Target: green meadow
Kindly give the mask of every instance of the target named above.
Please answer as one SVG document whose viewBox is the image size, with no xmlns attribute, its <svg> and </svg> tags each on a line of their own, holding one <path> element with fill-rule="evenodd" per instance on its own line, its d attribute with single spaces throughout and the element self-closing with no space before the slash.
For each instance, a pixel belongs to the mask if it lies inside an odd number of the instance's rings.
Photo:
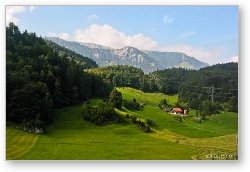
<svg viewBox="0 0 250 172">
<path fill-rule="evenodd" d="M 32 134 L 16 129 L 14 124 L 8 124 L 6 130 L 6 160 L 16 160 L 20 159 L 27 160 L 58 160 L 62 159 L 71 160 L 77 159 L 82 160 L 172 160 L 211 159 L 217 159 L 213 156 L 219 155 L 219 159 L 236 159 L 238 146 L 237 143 L 238 121 L 238 114 L 230 112 L 226 112 L 216 115 L 212 115 L 203 123 L 198 123 L 191 117 L 184 118 L 183 122 L 178 121 L 174 115 L 161 111 L 158 107 L 159 101 L 165 97 L 172 106 L 178 100 L 177 95 L 166 95 L 159 93 L 147 93 L 131 88 L 117 88 L 123 94 L 123 99 L 130 100 L 136 98 L 137 102 L 144 103 L 144 109 L 137 111 L 133 111 L 123 108 L 122 111 L 117 111 L 122 115 L 127 114 L 132 114 L 140 118 L 146 119 L 150 119 L 153 123 L 151 128 L 152 132 L 148 133 L 144 133 L 138 126 L 134 124 L 128 119 L 126 124 L 120 124 L 116 123 L 102 126 L 97 126 L 82 119 L 81 114 L 83 105 L 68 107 L 56 110 L 52 113 L 54 121 L 51 125 L 47 127 L 47 133 L 43 135 Z M 95 106 L 101 100 L 96 99 L 89 100 L 90 105 Z M 195 111 L 191 109 L 190 116 L 194 115 Z M 229 157 L 224 155 L 234 155 Z"/>
</svg>

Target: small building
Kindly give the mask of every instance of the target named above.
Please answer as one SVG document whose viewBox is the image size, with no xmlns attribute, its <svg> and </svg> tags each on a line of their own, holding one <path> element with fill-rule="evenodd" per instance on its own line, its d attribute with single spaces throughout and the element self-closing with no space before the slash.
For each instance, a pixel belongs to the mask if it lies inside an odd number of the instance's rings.
<svg viewBox="0 0 250 172">
<path fill-rule="evenodd" d="M 188 115 L 189 111 L 188 110 L 184 110 L 184 115 Z"/>
<path fill-rule="evenodd" d="M 183 114 L 183 110 L 180 108 L 172 108 L 170 112 L 172 114 Z"/>
</svg>

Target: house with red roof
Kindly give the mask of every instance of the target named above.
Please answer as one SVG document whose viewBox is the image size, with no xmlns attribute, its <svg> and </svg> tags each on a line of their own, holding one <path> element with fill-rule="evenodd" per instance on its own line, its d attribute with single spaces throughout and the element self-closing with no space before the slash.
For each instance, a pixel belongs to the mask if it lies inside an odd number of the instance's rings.
<svg viewBox="0 0 250 172">
<path fill-rule="evenodd" d="M 170 111 L 171 114 L 183 114 L 185 112 L 180 108 L 172 108 Z"/>
</svg>

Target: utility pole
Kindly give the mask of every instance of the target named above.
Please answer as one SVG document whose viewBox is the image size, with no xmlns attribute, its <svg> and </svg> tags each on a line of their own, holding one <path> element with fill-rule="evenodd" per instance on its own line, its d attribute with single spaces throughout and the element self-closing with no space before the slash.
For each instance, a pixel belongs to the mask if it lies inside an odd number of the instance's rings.
<svg viewBox="0 0 250 172">
<path fill-rule="evenodd" d="M 237 91 L 239 90 L 237 89 L 229 89 L 229 92 L 227 93 L 223 93 L 223 88 L 215 88 L 213 84 L 212 86 L 208 87 L 192 86 L 190 87 L 197 88 L 201 88 L 205 89 L 205 91 L 210 98 L 212 103 L 216 101 L 215 100 L 216 98 L 219 102 L 220 101 L 219 97 L 221 97 L 225 99 L 225 97 L 226 95 L 226 98 L 230 98 L 234 96 L 237 97 L 237 93 L 235 96 L 235 93 L 233 92 L 239 93 Z M 199 95 L 200 96 L 204 95 L 203 94 L 199 94 L 194 91 L 191 91 Z"/>
<path fill-rule="evenodd" d="M 214 97 L 215 99 L 214 95 L 215 91 L 214 93 L 215 89 L 214 84 L 211 88 L 211 98 L 212 104 L 214 101 Z"/>
<path fill-rule="evenodd" d="M 214 86 L 213 84 L 211 87 L 203 87 L 208 89 L 208 91 L 207 92 L 211 98 L 211 100 L 212 104 L 215 100 L 215 90 L 216 88 Z"/>
</svg>

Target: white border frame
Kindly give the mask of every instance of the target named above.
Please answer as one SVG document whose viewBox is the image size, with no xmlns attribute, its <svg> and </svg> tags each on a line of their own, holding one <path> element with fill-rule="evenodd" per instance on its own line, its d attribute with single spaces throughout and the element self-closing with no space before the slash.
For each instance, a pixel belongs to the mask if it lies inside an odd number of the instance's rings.
<svg viewBox="0 0 250 172">
<path fill-rule="evenodd" d="M 0 137 L 1 144 L 0 149 L 1 158 L 0 165 L 1 171 L 23 171 L 27 172 L 32 171 L 57 171 L 80 170 L 83 168 L 87 171 L 93 170 L 100 171 L 147 171 L 164 171 L 168 170 L 179 171 L 193 171 L 191 172 L 200 171 L 246 171 L 250 168 L 248 155 L 249 151 L 249 126 L 248 122 L 250 122 L 247 105 L 250 88 L 248 75 L 250 68 L 248 67 L 250 55 L 249 54 L 249 34 L 246 30 L 250 30 L 249 25 L 249 17 L 250 9 L 248 1 L 244 0 L 233 1 L 223 0 L 207 0 L 207 3 L 202 0 L 192 0 L 192 2 L 184 0 L 171 0 L 167 1 L 161 0 L 122 0 L 118 1 L 114 0 L 88 0 L 88 2 L 73 0 L 42 0 L 44 1 L 38 0 L 2 0 L 0 3 L 1 18 L 0 23 L 1 27 L 0 28 L 1 35 L 0 67 L 1 71 L 0 74 L 1 78 L 0 87 L 0 100 L 1 104 L 0 113 L 1 130 Z M 239 86 L 239 161 L 10 161 L 5 161 L 5 118 L 5 110 L 6 106 L 5 97 L 6 92 L 5 83 L 5 9 L 5 5 L 239 5 Z"/>
</svg>

